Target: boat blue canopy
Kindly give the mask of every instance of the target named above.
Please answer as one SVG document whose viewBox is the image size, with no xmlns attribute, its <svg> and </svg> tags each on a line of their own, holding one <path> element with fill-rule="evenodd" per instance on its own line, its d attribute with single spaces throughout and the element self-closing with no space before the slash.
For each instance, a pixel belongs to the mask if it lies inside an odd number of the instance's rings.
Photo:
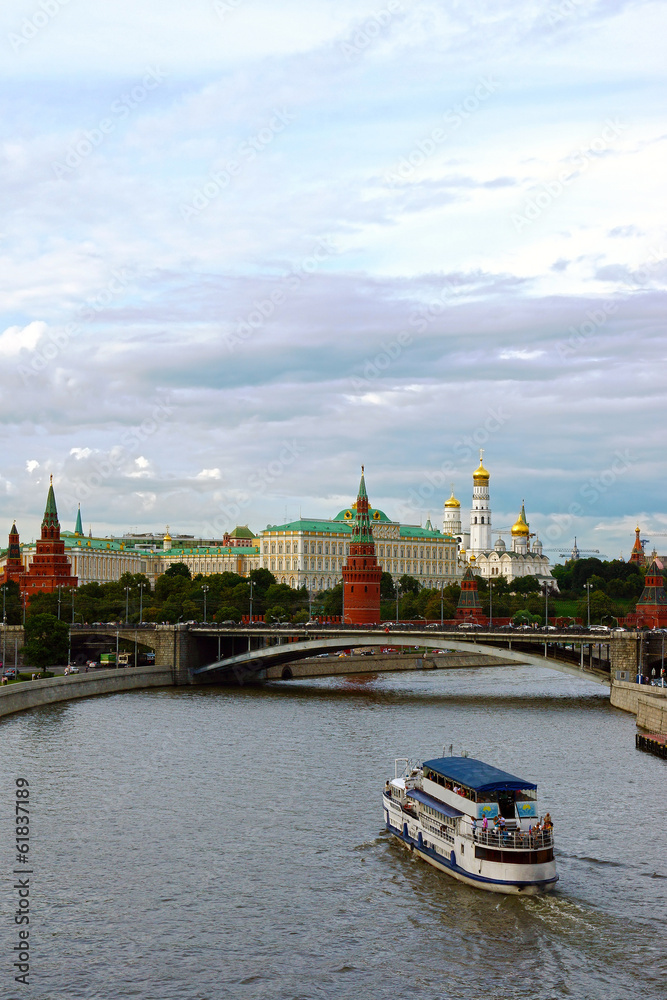
<svg viewBox="0 0 667 1000">
<path fill-rule="evenodd" d="M 418 789 L 414 789 L 407 792 L 407 798 L 413 798 L 425 805 L 429 806 L 442 815 L 452 818 L 458 818 L 464 815 L 462 812 L 446 804 Z"/>
<path fill-rule="evenodd" d="M 453 756 L 433 759 L 424 762 L 423 766 L 452 781 L 477 791 L 503 791 L 531 789 L 536 789 L 537 785 L 474 758 Z"/>
</svg>

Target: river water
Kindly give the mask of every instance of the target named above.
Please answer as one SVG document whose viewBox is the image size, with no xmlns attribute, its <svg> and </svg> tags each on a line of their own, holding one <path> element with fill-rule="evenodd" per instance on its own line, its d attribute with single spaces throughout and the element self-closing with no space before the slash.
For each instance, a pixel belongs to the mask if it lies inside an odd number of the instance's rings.
<svg viewBox="0 0 667 1000">
<path fill-rule="evenodd" d="M 31 986 L 16 986 L 12 969 L 14 895 L 5 877 L 0 997 L 40 1000 L 140 998 L 144 1000 L 296 1000 L 316 998 L 531 998 L 664 999 L 667 994 L 665 917 L 667 898 L 667 763 L 634 749 L 634 718 L 609 707 L 606 688 L 553 672 L 519 666 L 273 683 L 262 688 L 198 688 L 119 694 L 40 709 L 3 720 L 2 854 L 7 877 L 15 867 L 11 844 L 14 779 L 30 780 L 32 816 Z M 381 792 L 397 756 L 434 757 L 448 744 L 539 783 L 539 807 L 554 817 L 560 884 L 544 897 L 506 897 L 469 888 L 413 857 L 383 830 Z"/>
</svg>

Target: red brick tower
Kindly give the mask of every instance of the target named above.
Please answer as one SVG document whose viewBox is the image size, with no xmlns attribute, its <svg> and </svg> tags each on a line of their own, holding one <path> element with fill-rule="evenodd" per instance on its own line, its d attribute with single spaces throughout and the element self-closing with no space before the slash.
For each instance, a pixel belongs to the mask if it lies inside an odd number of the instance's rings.
<svg viewBox="0 0 667 1000">
<path fill-rule="evenodd" d="M 645 557 L 643 547 L 640 538 L 640 529 L 638 525 L 635 530 L 636 532 L 636 538 L 634 543 L 629 561 L 631 563 L 636 563 L 642 566 L 645 562 Z"/>
<path fill-rule="evenodd" d="M 625 620 L 626 624 L 656 628 L 665 628 L 667 624 L 667 597 L 665 593 L 662 567 L 654 552 L 652 556 L 652 560 L 646 572 L 644 589 L 636 605 L 636 611 L 628 615 Z"/>
<path fill-rule="evenodd" d="M 488 620 L 482 611 L 481 605 L 479 597 L 477 580 L 472 571 L 471 567 L 468 567 L 461 581 L 461 592 L 456 612 L 456 620 L 471 621 L 481 624 L 485 624 Z"/>
<path fill-rule="evenodd" d="M 2 577 L 0 579 L 0 585 L 13 581 L 22 589 L 24 572 L 21 556 L 19 534 L 14 521 L 9 536 L 7 557 Z"/>
<path fill-rule="evenodd" d="M 380 583 L 383 569 L 377 564 L 369 514 L 369 502 L 364 481 L 364 466 L 362 472 L 356 506 L 356 518 L 353 526 L 348 559 L 342 570 L 344 586 L 344 622 L 352 624 L 380 624 Z"/>
<path fill-rule="evenodd" d="M 24 578 L 24 590 L 28 600 L 34 593 L 52 593 L 59 587 L 77 588 L 79 578 L 71 576 L 71 566 L 65 551 L 64 541 L 60 540 L 60 527 L 51 477 L 46 506 L 41 528 L 41 540 L 36 541 L 36 553 Z"/>
</svg>

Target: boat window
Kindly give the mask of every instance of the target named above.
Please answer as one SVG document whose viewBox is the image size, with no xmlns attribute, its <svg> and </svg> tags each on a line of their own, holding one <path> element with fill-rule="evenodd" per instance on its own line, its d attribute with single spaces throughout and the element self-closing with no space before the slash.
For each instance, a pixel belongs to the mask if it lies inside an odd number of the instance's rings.
<svg viewBox="0 0 667 1000">
<path fill-rule="evenodd" d="M 516 801 L 536 801 L 537 797 L 537 791 L 534 789 L 524 789 L 516 792 Z"/>
</svg>

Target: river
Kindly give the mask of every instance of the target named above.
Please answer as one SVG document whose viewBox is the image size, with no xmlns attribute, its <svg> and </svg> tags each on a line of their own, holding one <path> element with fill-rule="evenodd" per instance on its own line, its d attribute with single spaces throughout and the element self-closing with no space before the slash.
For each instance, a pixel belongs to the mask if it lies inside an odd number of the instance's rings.
<svg viewBox="0 0 667 1000">
<path fill-rule="evenodd" d="M 606 688 L 548 670 L 519 666 L 282 682 L 239 689 L 210 687 L 126 693 L 51 706 L 3 719 L 2 837 L 5 874 L 13 871 L 11 843 L 14 782 L 20 776 L 31 782 L 31 987 L 14 985 L 10 958 L 15 936 L 11 882 L 5 877 L 1 997 L 52 1000 L 139 998 L 143 1000 L 311 1000 L 315 998 L 446 998 L 664 1000 L 667 990 L 664 925 L 667 899 L 667 762 L 634 750 L 635 719 L 610 707 Z M 471 889 L 415 858 L 384 832 L 380 792 L 397 756 L 434 757 L 448 745 L 539 783 L 540 808 L 554 817 L 559 881 L 556 891 L 543 897 L 507 897 Z"/>
</svg>

